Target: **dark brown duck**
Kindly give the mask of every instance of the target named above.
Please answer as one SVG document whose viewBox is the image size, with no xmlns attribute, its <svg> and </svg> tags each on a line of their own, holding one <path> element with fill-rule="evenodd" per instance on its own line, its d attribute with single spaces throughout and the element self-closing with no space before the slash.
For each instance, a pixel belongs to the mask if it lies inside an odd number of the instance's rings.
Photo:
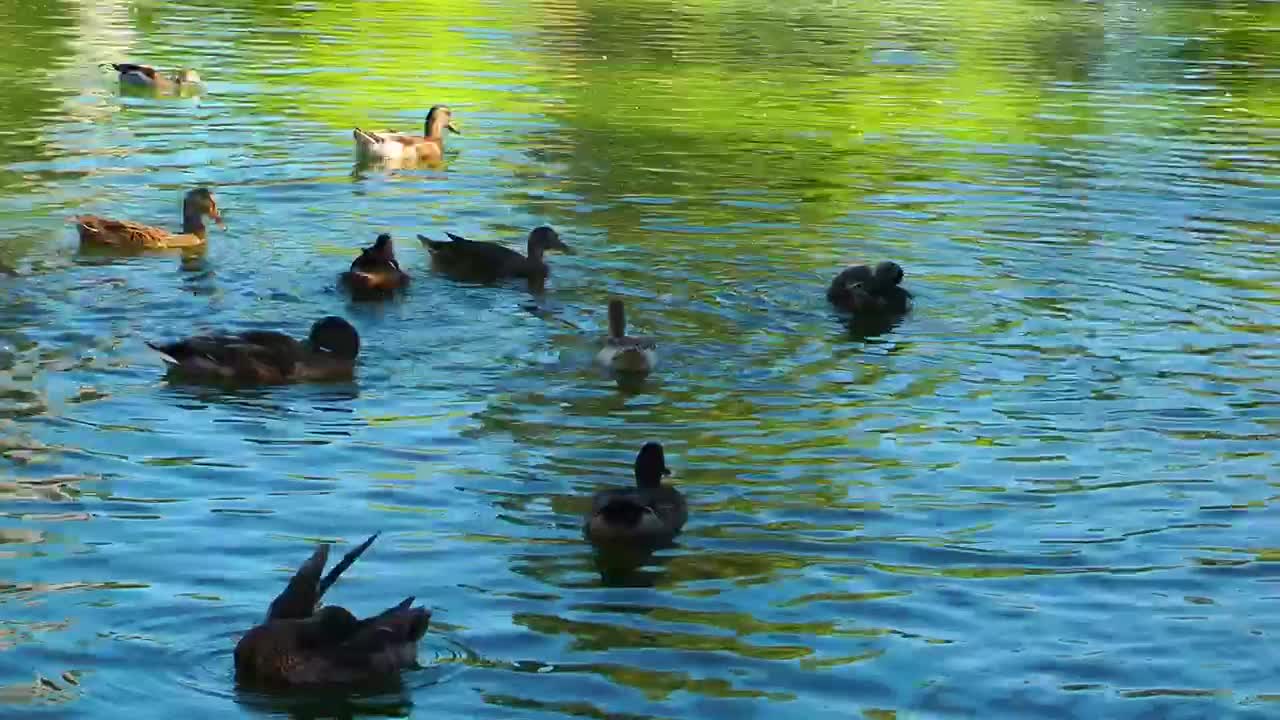
<svg viewBox="0 0 1280 720">
<path fill-rule="evenodd" d="M 377 236 L 374 244 L 362 250 L 360 255 L 352 262 L 349 270 L 340 276 L 340 282 L 358 299 L 375 299 L 388 296 L 396 290 L 407 286 L 410 278 L 401 268 L 396 258 L 392 239 L 389 234 L 384 233 Z"/>
<path fill-rule="evenodd" d="M 417 645 L 429 627 L 430 611 L 423 607 L 413 607 L 413 596 L 372 617 L 361 620 L 341 606 L 317 607 L 322 597 L 332 584 L 379 536 L 375 534 L 349 552 L 322 578 L 330 545 L 321 545 L 293 576 L 284 590 L 271 604 L 264 622 L 245 633 L 234 650 L 236 680 L 242 684 L 271 689 L 288 689 L 377 684 L 397 679 L 399 672 L 416 666 Z"/>
<path fill-rule="evenodd" d="M 635 487 L 600 490 L 594 495 L 590 511 L 584 521 L 583 534 L 589 542 L 601 547 L 620 547 L 634 549 L 650 548 L 667 544 L 679 533 L 687 519 L 687 503 L 678 489 L 662 483 L 662 477 L 672 474 L 665 464 L 664 446 L 656 442 L 649 442 L 642 447 L 634 461 Z"/>
<path fill-rule="evenodd" d="M 196 336 L 164 344 L 147 342 L 148 346 L 162 354 L 170 375 L 188 381 L 254 385 L 351 379 L 354 375 L 355 360 L 360 348 L 359 334 L 346 320 L 329 315 L 313 324 L 308 340 L 302 342 L 277 331 L 248 331 L 243 333 Z"/>
<path fill-rule="evenodd" d="M 480 241 L 474 241 L 446 232 L 451 241 L 436 241 L 421 235 L 417 236 L 427 248 L 436 267 L 448 275 L 461 279 L 482 282 L 491 282 L 508 278 L 523 278 L 528 280 L 531 287 L 540 288 L 551 271 L 544 259 L 545 253 L 550 250 L 573 253 L 551 227 L 541 226 L 528 233 L 526 256 L 499 244 Z"/>
<path fill-rule="evenodd" d="M 836 308 L 853 314 L 868 313 L 905 313 L 909 308 L 911 294 L 899 286 L 904 276 L 902 268 L 895 262 L 883 261 L 873 267 L 866 265 L 856 265 L 845 269 L 832 280 L 827 292 L 827 298 Z"/>
</svg>

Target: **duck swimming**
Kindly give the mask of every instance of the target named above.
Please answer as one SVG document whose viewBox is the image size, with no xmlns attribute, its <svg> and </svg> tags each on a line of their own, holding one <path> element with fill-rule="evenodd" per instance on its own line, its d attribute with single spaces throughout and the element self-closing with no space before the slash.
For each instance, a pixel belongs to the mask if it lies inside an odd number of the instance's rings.
<svg viewBox="0 0 1280 720">
<path fill-rule="evenodd" d="M 330 315 L 312 325 L 308 340 L 301 342 L 283 333 L 257 330 L 238 334 L 197 336 L 164 344 L 146 343 L 161 354 L 170 375 L 191 381 L 253 385 L 281 384 L 312 381 L 348 380 L 354 377 L 355 360 L 361 346 L 358 333 L 345 319 Z"/>
<path fill-rule="evenodd" d="M 635 487 L 600 490 L 593 496 L 591 509 L 584 521 L 583 530 L 585 538 L 594 545 L 606 547 L 614 546 L 651 548 L 669 543 L 682 528 L 687 519 L 687 504 L 681 493 L 674 487 L 662 484 L 662 478 L 672 472 L 666 467 L 663 446 L 656 442 L 648 442 L 640 450 L 635 461 Z"/>
<path fill-rule="evenodd" d="M 144 88 L 149 88 L 164 92 L 178 92 L 196 88 L 202 81 L 196 70 L 184 69 L 165 74 L 159 72 L 151 66 L 132 63 L 108 63 L 107 66 L 119 73 L 119 82 L 123 85 Z"/>
<path fill-rule="evenodd" d="M 639 337 L 627 336 L 624 304 L 620 299 L 614 299 L 609 302 L 608 309 L 610 333 L 596 357 L 598 363 L 617 372 L 646 373 L 654 369 L 657 362 L 656 341 L 650 337 Z"/>
<path fill-rule="evenodd" d="M 911 294 L 899 286 L 904 276 L 902 268 L 896 262 L 884 261 L 872 267 L 865 265 L 856 265 L 845 269 L 832 280 L 827 292 L 827 300 L 837 308 L 853 314 L 892 313 L 904 313 L 908 310 Z"/>
<path fill-rule="evenodd" d="M 526 278 L 535 289 L 540 289 L 551 271 L 543 258 L 548 249 L 572 253 L 553 228 L 541 225 L 530 232 L 527 241 L 527 256 L 495 243 L 469 240 L 451 233 L 446 233 L 451 241 L 437 241 L 418 234 L 419 240 L 426 246 L 435 265 L 447 274 L 457 278 L 483 282 L 491 282 L 506 278 Z"/>
<path fill-rule="evenodd" d="M 398 133 L 394 131 L 366 131 L 355 127 L 353 133 L 357 154 L 360 158 L 387 161 L 439 163 L 443 160 L 445 131 L 462 134 L 453 122 L 451 109 L 444 105 L 436 105 L 430 109 L 425 119 L 423 136 Z"/>
<path fill-rule="evenodd" d="M 395 290 L 407 286 L 409 282 L 409 275 L 402 271 L 396 258 L 391 236 L 387 232 L 377 236 L 374 244 L 367 248 L 362 249 L 361 254 L 352 262 L 349 270 L 340 276 L 341 283 L 351 291 L 352 295 L 358 299 L 374 299 L 388 296 Z"/>
<path fill-rule="evenodd" d="M 119 220 L 93 215 L 74 216 L 80 240 L 83 245 L 137 250 L 142 249 L 181 249 L 203 247 L 206 243 L 207 229 L 204 223 L 204 217 L 209 217 L 223 227 L 222 220 L 215 198 L 209 189 L 201 187 L 189 191 L 184 195 L 182 233 L 176 234 L 162 228 L 125 220 Z"/>
<path fill-rule="evenodd" d="M 273 600 L 263 623 L 248 630 L 235 646 L 234 661 L 237 682 L 276 689 L 369 684 L 395 679 L 402 670 L 417 666 L 417 645 L 427 630 L 431 614 L 424 606 L 413 607 L 412 595 L 380 614 L 361 620 L 341 606 L 317 607 L 324 594 L 378 537 L 376 533 L 348 553 L 322 578 L 330 547 L 323 543 L 299 568 L 280 595 Z"/>
</svg>

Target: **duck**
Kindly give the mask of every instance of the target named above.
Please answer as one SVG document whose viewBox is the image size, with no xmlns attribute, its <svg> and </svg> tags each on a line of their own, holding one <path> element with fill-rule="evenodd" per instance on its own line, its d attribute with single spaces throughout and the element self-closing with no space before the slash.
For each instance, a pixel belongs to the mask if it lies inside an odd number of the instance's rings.
<svg viewBox="0 0 1280 720">
<path fill-rule="evenodd" d="M 526 278 L 532 287 L 541 288 L 551 270 L 544 260 L 545 251 L 556 250 L 572 254 L 572 250 L 563 242 L 556 231 L 547 226 L 540 226 L 530 232 L 527 241 L 527 256 L 496 243 L 470 240 L 446 231 L 450 241 L 436 241 L 419 234 L 418 238 L 426 247 L 435 266 L 451 276 L 482 282 L 491 282 L 508 278 Z"/>
<path fill-rule="evenodd" d="M 204 247 L 206 243 L 207 229 L 203 221 L 206 216 L 225 229 L 214 194 L 206 187 L 198 187 L 185 193 L 183 204 L 183 224 L 181 233 L 173 233 L 162 228 L 125 220 L 119 220 L 93 215 L 79 215 L 74 218 L 82 245 L 128 249 L 186 249 Z"/>
<path fill-rule="evenodd" d="M 351 380 L 354 376 L 355 360 L 359 352 L 360 339 L 354 327 L 341 317 L 327 316 L 314 323 L 306 341 L 299 341 L 281 332 L 256 330 L 239 333 L 196 336 L 167 343 L 147 342 L 148 347 L 160 353 L 170 375 L 197 382 L 232 383 L 251 385 L 266 385 L 316 381 Z"/>
<path fill-rule="evenodd" d="M 617 488 L 601 490 L 593 496 L 590 510 L 583 523 L 584 538 L 597 547 L 611 547 L 652 548 L 669 543 L 681 530 L 687 519 L 687 503 L 678 489 L 662 483 L 662 478 L 672 473 L 666 465 L 663 446 L 657 442 L 646 442 L 638 452 L 634 467 L 636 486 L 632 488 Z"/>
<path fill-rule="evenodd" d="M 337 579 L 370 547 L 380 533 L 376 533 L 350 551 L 322 578 L 331 545 L 321 544 L 294 574 L 282 592 L 271 602 L 264 622 L 248 630 L 235 645 L 234 662 L 236 681 L 242 684 L 275 689 L 302 689 L 332 686 L 366 685 L 396 679 L 402 670 L 417 667 L 417 646 L 427 630 L 432 612 L 422 606 L 412 606 L 415 598 L 411 596 L 376 615 L 358 620 L 350 610 L 336 605 L 319 606 L 320 600 Z"/>
<path fill-rule="evenodd" d="M 119 82 L 124 85 L 142 88 L 149 88 L 166 92 L 177 92 L 187 89 L 193 89 L 201 83 L 200 75 L 193 69 L 183 69 L 164 74 L 147 65 L 132 63 L 108 63 L 107 66 L 119 73 Z"/>
<path fill-rule="evenodd" d="M 462 134 L 452 120 L 452 111 L 447 105 L 435 105 L 429 111 L 425 120 L 423 137 L 391 131 L 366 131 L 356 127 L 353 132 L 357 154 L 363 158 L 381 160 L 438 163 L 443 161 L 445 130 L 458 134 Z"/>
<path fill-rule="evenodd" d="M 362 250 L 360 255 L 352 262 L 349 270 L 340 276 L 341 283 L 351 291 L 354 298 L 373 298 L 386 297 L 396 290 L 407 286 L 410 278 L 407 273 L 403 272 L 395 256 L 391 234 L 383 233 L 378 235 L 373 245 Z"/>
<path fill-rule="evenodd" d="M 864 264 L 851 266 L 840 272 L 832 281 L 827 292 L 827 300 L 838 309 L 853 314 L 902 314 L 908 310 L 911 296 L 909 292 L 899 286 L 904 276 L 901 266 L 892 261 L 883 261 L 872 267 Z"/>
<path fill-rule="evenodd" d="M 657 348 L 655 338 L 627 336 L 624 303 L 619 299 L 613 299 L 608 303 L 609 335 L 605 340 L 603 347 L 595 357 L 598 363 L 617 372 L 648 373 L 657 366 Z"/>
</svg>

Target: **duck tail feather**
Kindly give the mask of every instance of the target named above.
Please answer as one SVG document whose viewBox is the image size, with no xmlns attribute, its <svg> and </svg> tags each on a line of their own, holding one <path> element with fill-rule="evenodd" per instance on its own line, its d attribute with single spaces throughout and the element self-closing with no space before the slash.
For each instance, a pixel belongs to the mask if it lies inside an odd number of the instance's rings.
<svg viewBox="0 0 1280 720">
<path fill-rule="evenodd" d="M 356 561 L 364 551 L 368 549 L 380 534 L 380 531 L 374 533 L 370 537 L 347 553 L 343 557 L 318 584 L 316 595 L 317 601 L 322 597 L 329 587 L 331 587 L 338 577 Z"/>
<path fill-rule="evenodd" d="M 159 345 L 150 341 L 143 341 L 147 346 L 161 355 L 162 359 L 166 364 L 176 366 L 180 364 L 177 358 L 172 355 L 168 346 L 163 345 Z"/>
</svg>

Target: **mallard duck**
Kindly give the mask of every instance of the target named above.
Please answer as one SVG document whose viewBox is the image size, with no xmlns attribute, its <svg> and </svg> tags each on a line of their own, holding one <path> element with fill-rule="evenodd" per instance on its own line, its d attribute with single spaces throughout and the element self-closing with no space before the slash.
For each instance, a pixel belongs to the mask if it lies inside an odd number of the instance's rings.
<svg viewBox="0 0 1280 720">
<path fill-rule="evenodd" d="M 322 578 L 330 547 L 327 543 L 320 546 L 292 577 L 284 590 L 271 603 L 265 621 L 246 632 L 237 644 L 233 655 L 237 682 L 280 689 L 340 685 L 360 685 L 395 679 L 400 671 L 417 666 L 417 645 L 427 630 L 431 614 L 424 606 L 413 607 L 414 596 L 374 616 L 361 620 L 341 606 L 316 607 L 327 590 L 379 536 L 375 534 L 349 552 Z"/>
<path fill-rule="evenodd" d="M 196 336 L 164 344 L 146 342 L 148 346 L 160 353 L 167 365 L 169 373 L 181 378 L 194 381 L 247 384 L 280 384 L 311 381 L 345 380 L 352 378 L 360 344 L 358 333 L 345 319 L 329 315 L 312 325 L 308 340 L 301 342 L 283 333 L 272 331 L 249 331 L 234 335 Z"/>
<path fill-rule="evenodd" d="M 397 289 L 407 286 L 409 282 L 409 276 L 402 271 L 395 255 L 391 235 L 384 233 L 379 235 L 372 246 L 363 249 L 360 255 L 351 263 L 350 270 L 341 274 L 341 282 L 358 298 L 372 298 L 385 297 Z"/>
<path fill-rule="evenodd" d="M 158 73 L 155 68 L 146 65 L 131 63 L 108 63 L 107 66 L 119 73 L 119 80 L 122 85 L 154 89 L 167 92 L 176 92 L 186 89 L 196 88 L 201 82 L 201 78 L 195 70 L 189 69 L 183 69 L 166 74 Z"/>
<path fill-rule="evenodd" d="M 625 335 L 626 325 L 624 305 L 620 299 L 614 299 L 608 303 L 609 329 L 609 336 L 605 339 L 604 346 L 596 356 L 597 362 L 617 372 L 647 373 L 655 368 L 657 362 L 656 341 L 650 337 L 634 337 Z"/>
<path fill-rule="evenodd" d="M 130 221 L 111 219 L 93 215 L 74 216 L 81 244 L 126 249 L 176 249 L 200 247 L 206 244 L 207 230 L 203 219 L 206 215 L 224 228 L 215 198 L 207 188 L 200 187 L 186 192 L 183 203 L 183 233 L 176 234 L 161 228 Z"/>
<path fill-rule="evenodd" d="M 640 450 L 635 461 L 636 488 L 618 488 L 599 491 L 593 498 L 591 509 L 584 522 L 583 531 L 587 540 L 601 546 L 623 545 L 651 547 L 667 543 L 680 531 L 687 519 L 687 507 L 685 499 L 676 488 L 662 484 L 662 477 L 672 474 L 665 464 L 663 446 L 656 442 L 648 442 Z"/>
<path fill-rule="evenodd" d="M 833 279 L 827 292 L 827 299 L 838 309 L 854 314 L 893 313 L 903 313 L 907 311 L 911 294 L 899 286 L 904 276 L 902 268 L 893 261 L 882 261 L 873 268 L 867 265 L 856 265 L 845 269 Z"/>
<path fill-rule="evenodd" d="M 543 258 L 546 251 L 551 250 L 573 253 L 552 228 L 541 225 L 530 232 L 527 242 L 527 256 L 495 243 L 469 240 L 451 233 L 446 233 L 451 241 L 436 241 L 419 234 L 418 239 L 426 246 L 435 265 L 444 272 L 455 277 L 483 282 L 491 282 L 505 278 L 526 278 L 531 286 L 540 288 L 551 271 Z"/>
<path fill-rule="evenodd" d="M 431 108 L 426 117 L 424 125 L 424 136 L 417 136 L 390 131 L 366 131 L 356 127 L 353 132 L 357 153 L 364 158 L 385 160 L 438 163 L 443 159 L 445 130 L 461 134 L 453 122 L 450 108 L 444 105 L 436 105 Z"/>
</svg>

